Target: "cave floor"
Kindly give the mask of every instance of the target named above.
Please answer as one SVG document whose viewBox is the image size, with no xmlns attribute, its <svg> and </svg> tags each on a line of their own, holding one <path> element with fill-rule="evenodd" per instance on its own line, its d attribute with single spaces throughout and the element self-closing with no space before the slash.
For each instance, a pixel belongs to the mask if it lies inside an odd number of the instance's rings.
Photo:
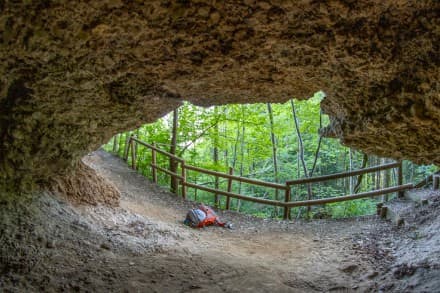
<svg viewBox="0 0 440 293">
<path fill-rule="evenodd" d="M 234 224 L 234 229 L 212 227 L 196 230 L 182 224 L 187 210 L 196 204 L 171 194 L 130 169 L 118 158 L 103 151 L 97 151 L 85 157 L 84 162 L 115 184 L 122 194 L 120 207 L 112 208 L 104 206 L 74 205 L 47 192 L 20 203 L 5 203 L 0 224 L 2 232 L 0 289 L 8 291 L 155 292 L 325 292 L 413 291 L 433 291 L 440 282 L 435 276 L 440 276 L 438 221 L 426 220 L 418 226 L 410 225 L 399 228 L 374 216 L 338 220 L 288 221 L 265 220 L 229 211 L 218 211 L 221 218 Z M 439 201 L 434 201 L 430 206 L 438 211 Z"/>
</svg>

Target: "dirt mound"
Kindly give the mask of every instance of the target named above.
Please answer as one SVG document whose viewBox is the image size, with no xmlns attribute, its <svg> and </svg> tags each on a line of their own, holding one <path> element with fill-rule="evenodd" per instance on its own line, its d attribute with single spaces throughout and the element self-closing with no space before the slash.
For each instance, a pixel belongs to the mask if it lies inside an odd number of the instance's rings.
<svg viewBox="0 0 440 293">
<path fill-rule="evenodd" d="M 102 204 L 115 207 L 119 205 L 120 193 L 116 186 L 98 174 L 82 160 L 79 163 L 77 168 L 71 173 L 67 175 L 53 179 L 49 189 L 60 197 L 63 197 L 76 204 L 88 204 L 93 205 Z"/>
</svg>

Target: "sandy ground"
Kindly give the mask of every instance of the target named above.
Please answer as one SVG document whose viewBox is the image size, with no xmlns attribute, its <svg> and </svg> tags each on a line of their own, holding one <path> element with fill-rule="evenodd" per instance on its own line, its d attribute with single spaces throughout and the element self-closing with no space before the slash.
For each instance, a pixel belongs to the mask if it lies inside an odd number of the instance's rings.
<svg viewBox="0 0 440 293">
<path fill-rule="evenodd" d="M 32 291 L 131 292 L 367 292 L 375 291 L 416 292 L 434 292 L 439 282 L 435 276 L 440 276 L 438 221 L 427 220 L 418 227 L 420 217 L 413 217 L 406 227 L 399 228 L 374 216 L 340 220 L 288 221 L 265 220 L 229 211 L 218 212 L 223 219 L 233 223 L 234 229 L 212 227 L 196 230 L 182 224 L 186 211 L 196 204 L 178 198 L 150 182 L 127 167 L 120 159 L 102 151 L 98 151 L 86 157 L 84 161 L 117 186 L 122 195 L 120 207 L 73 205 L 46 192 L 37 197 L 25 197 L 20 201 L 0 200 L 3 212 L 0 217 L 0 258 L 0 289 L 13 292 Z M 412 238 L 415 232 L 419 235 L 416 241 Z"/>
</svg>

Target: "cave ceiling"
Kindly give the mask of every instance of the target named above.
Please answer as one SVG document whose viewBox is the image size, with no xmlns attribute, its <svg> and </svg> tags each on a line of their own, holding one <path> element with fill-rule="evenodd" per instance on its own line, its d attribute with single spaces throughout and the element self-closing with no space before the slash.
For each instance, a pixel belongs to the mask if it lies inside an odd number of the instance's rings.
<svg viewBox="0 0 440 293">
<path fill-rule="evenodd" d="M 397 159 L 408 159 L 421 164 L 440 164 L 440 1 L 354 1 L 350 0 L 328 1 L 207 1 L 122 1 L 0 1 L 0 179 L 4 182 L 37 183 L 75 166 L 82 156 L 104 143 L 114 134 L 153 121 L 187 101 L 203 106 L 232 103 L 283 102 L 291 98 L 305 99 L 321 89 L 328 95 L 321 103 L 323 111 L 330 116 L 331 124 L 320 131 L 322 135 L 338 138 L 344 144 L 369 153 Z"/>
</svg>

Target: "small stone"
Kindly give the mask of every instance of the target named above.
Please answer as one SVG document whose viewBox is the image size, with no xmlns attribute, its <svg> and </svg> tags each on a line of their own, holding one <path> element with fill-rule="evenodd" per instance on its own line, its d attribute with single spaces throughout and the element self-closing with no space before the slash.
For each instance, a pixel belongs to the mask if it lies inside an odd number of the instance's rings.
<svg viewBox="0 0 440 293">
<path fill-rule="evenodd" d="M 351 273 L 355 271 L 358 267 L 356 264 L 350 264 L 340 269 L 343 272 L 347 273 Z"/>
<path fill-rule="evenodd" d="M 379 273 L 376 271 L 375 271 L 368 273 L 366 276 L 366 278 L 371 279 L 376 278 L 374 277 L 378 276 Z"/>
<path fill-rule="evenodd" d="M 102 243 L 100 246 L 102 249 L 109 250 L 111 249 L 109 245 L 106 243 Z"/>
<path fill-rule="evenodd" d="M 50 249 L 55 248 L 55 242 L 54 240 L 50 240 L 46 242 L 46 247 Z"/>
<path fill-rule="evenodd" d="M 215 12 L 210 15 L 210 20 L 213 24 L 217 24 L 220 20 L 221 17 L 219 13 L 217 12 Z"/>
<path fill-rule="evenodd" d="M 131 266 L 135 265 L 135 263 L 133 262 L 129 262 L 130 267 Z"/>
</svg>

